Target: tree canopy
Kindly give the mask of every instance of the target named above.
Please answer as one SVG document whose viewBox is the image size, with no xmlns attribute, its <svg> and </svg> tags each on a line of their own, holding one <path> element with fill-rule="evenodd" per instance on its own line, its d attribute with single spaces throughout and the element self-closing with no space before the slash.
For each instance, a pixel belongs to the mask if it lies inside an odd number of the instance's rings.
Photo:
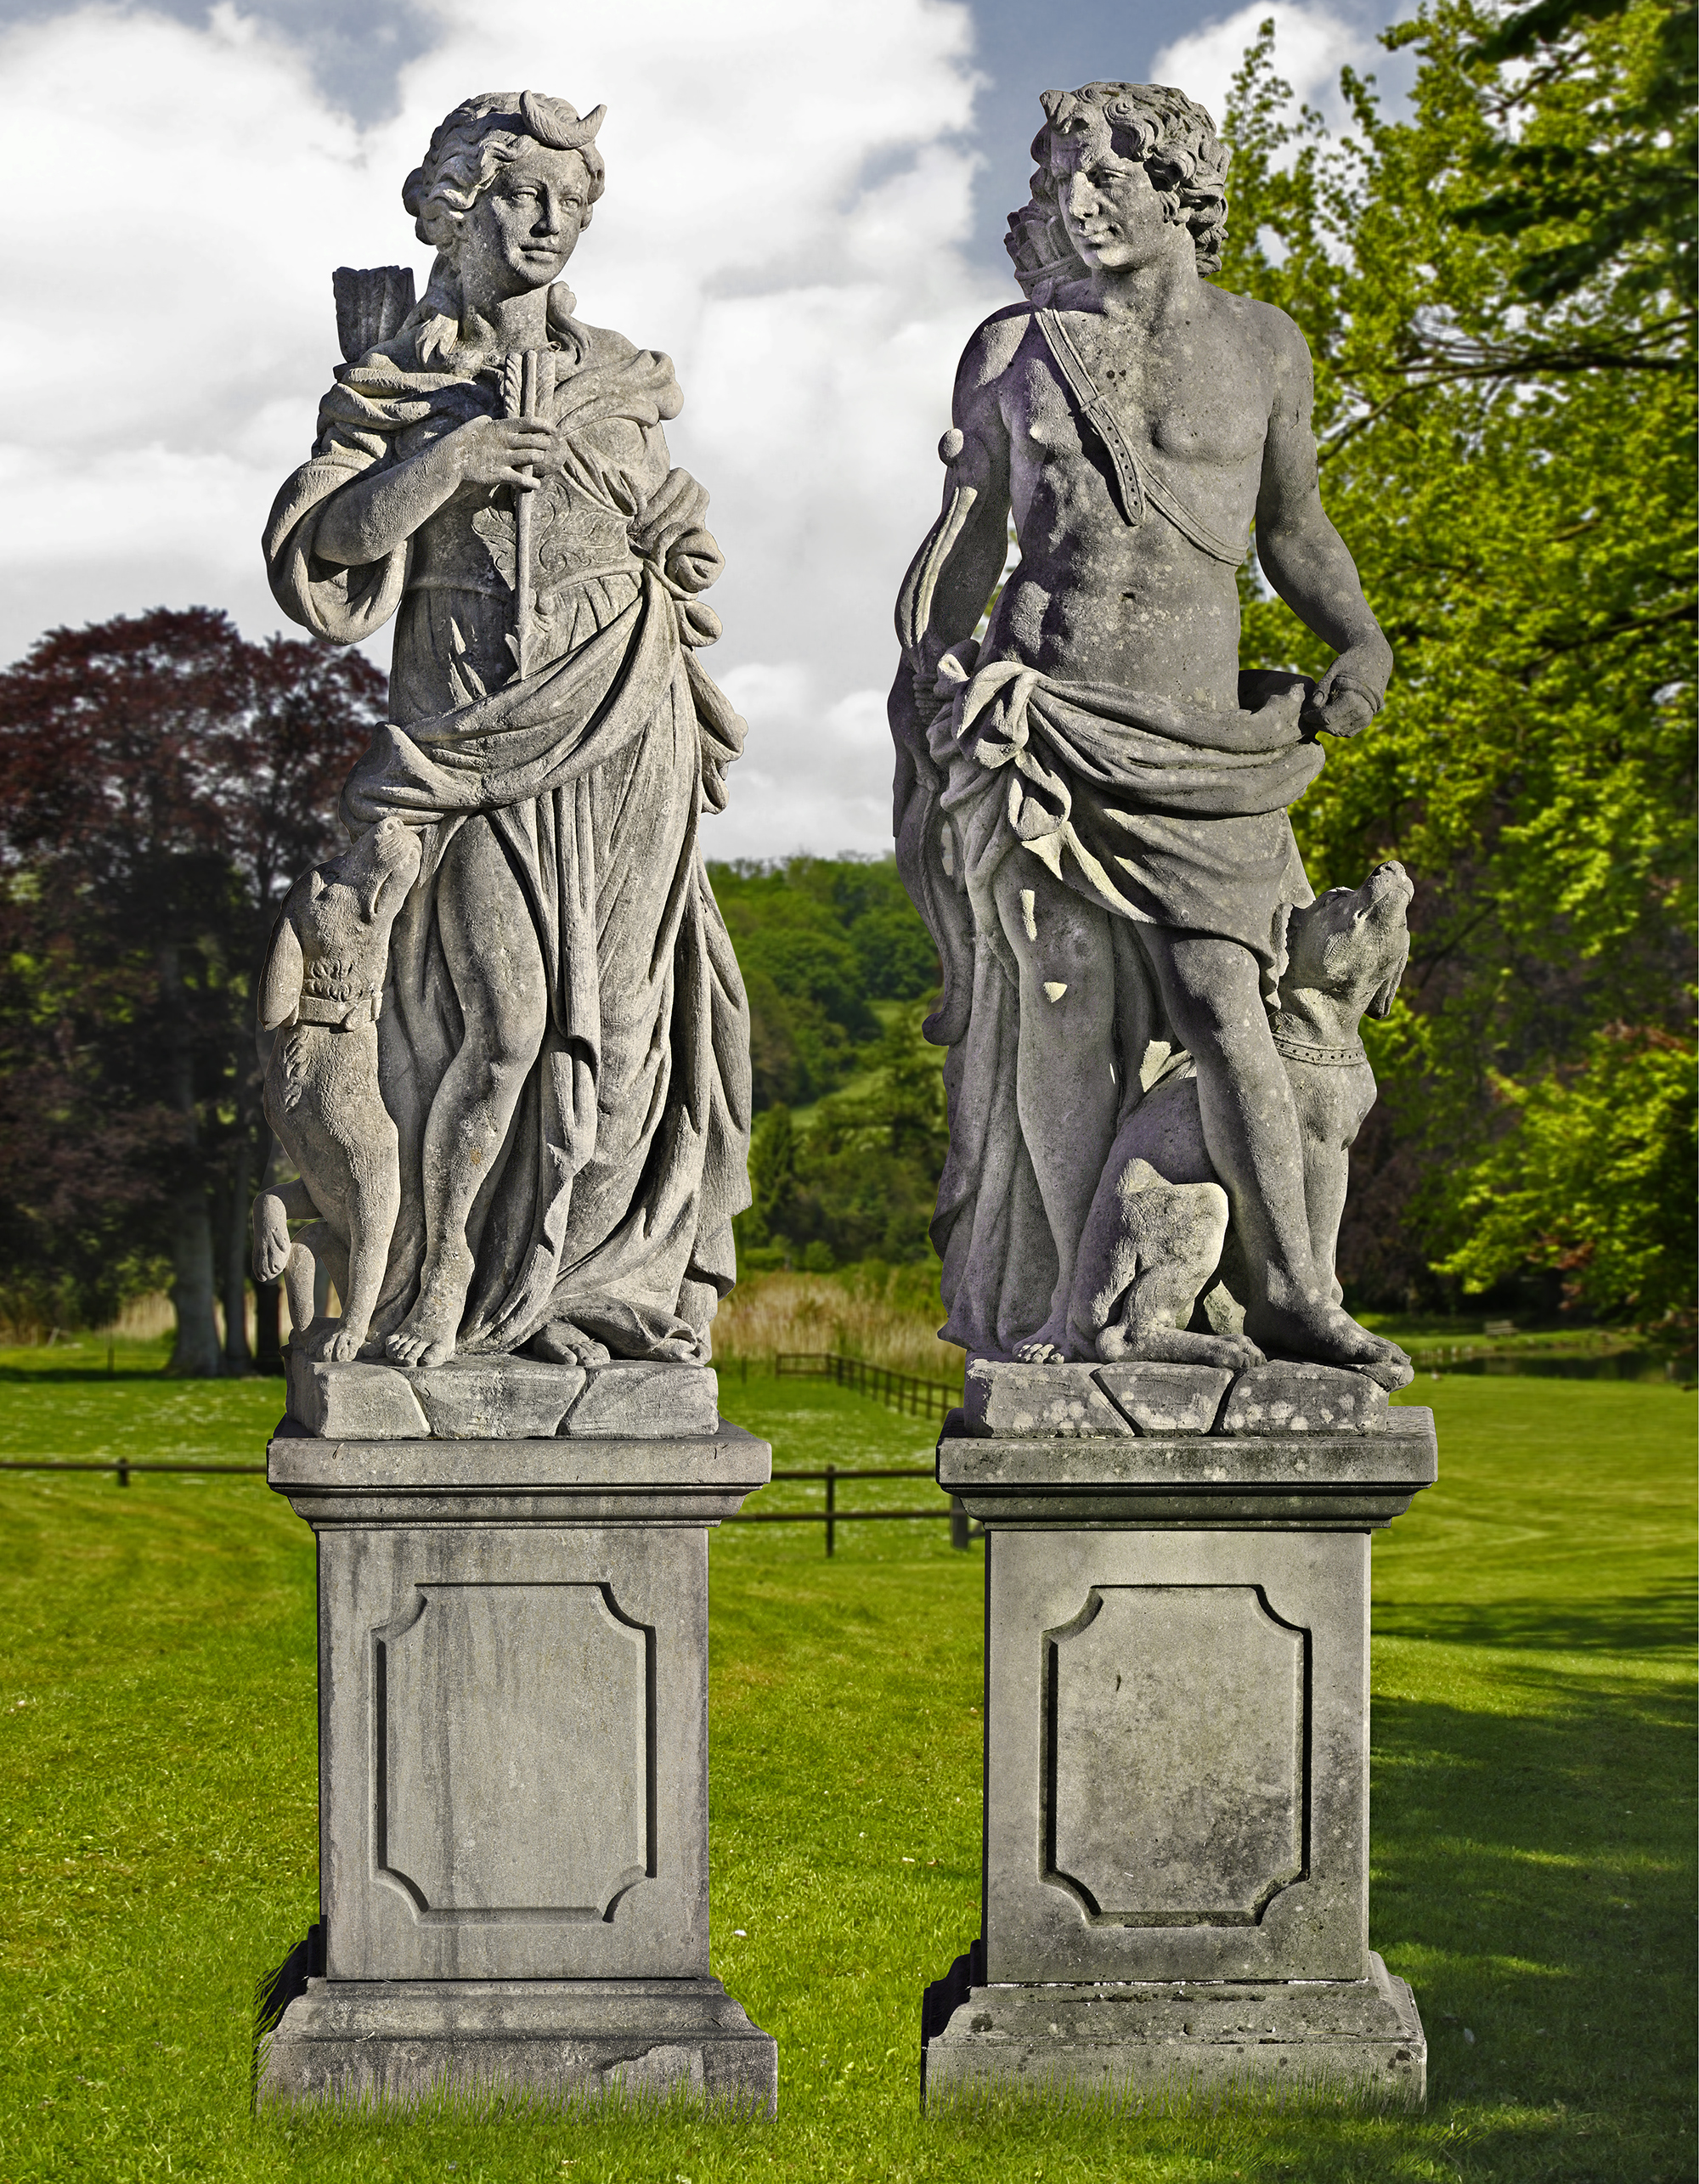
<svg viewBox="0 0 1699 2184">
<path fill-rule="evenodd" d="M 267 1156 L 253 1046 L 252 979 L 279 901 L 297 872 L 328 853 L 340 782 L 383 714 L 384 679 L 363 657 L 283 639 L 249 645 L 223 612 L 191 607 L 51 632 L 0 679 L 0 906 L 6 933 L 0 1006 L 0 1235 L 14 1307 L 98 1322 L 168 1263 L 178 1309 L 177 1367 L 198 1374 L 218 1370 L 214 1288 L 226 1292 L 226 1352 L 232 1363 L 246 1359 L 244 1267 L 249 1198 Z"/>
<path fill-rule="evenodd" d="M 1398 670 L 1384 713 L 1358 742 L 1339 746 L 1293 816 L 1315 884 L 1355 883 L 1378 858 L 1400 856 L 1418 882 L 1410 972 L 1401 1005 L 1374 1040 L 1383 1100 L 1362 1145 L 1341 1272 L 1359 1296 L 1430 1295 L 1448 1278 L 1482 1288 L 1529 1264 L 1560 1270 L 1594 1311 L 1645 1320 L 1678 1309 L 1606 1232 L 1657 1230 L 1664 1156 L 1645 1162 L 1639 1199 L 1617 1139 L 1631 1126 L 1667 1148 L 1682 1093 L 1680 1072 L 1646 1061 L 1629 1099 L 1623 1057 L 1661 1055 L 1690 1038 L 1693 869 L 1693 115 L 1691 16 L 1662 0 L 1548 0 L 1510 15 L 1439 0 L 1386 37 L 1420 53 L 1408 117 L 1387 120 L 1368 83 L 1344 76 L 1353 122 L 1336 142 L 1277 76 L 1272 22 L 1247 56 L 1225 127 L 1235 148 L 1225 285 L 1281 306 L 1299 322 L 1314 353 L 1323 493 L 1396 649 Z M 1325 652 L 1248 573 L 1245 663 L 1320 669 Z M 1609 1165 L 1617 1182 L 1595 1193 L 1575 1186 Z"/>
</svg>

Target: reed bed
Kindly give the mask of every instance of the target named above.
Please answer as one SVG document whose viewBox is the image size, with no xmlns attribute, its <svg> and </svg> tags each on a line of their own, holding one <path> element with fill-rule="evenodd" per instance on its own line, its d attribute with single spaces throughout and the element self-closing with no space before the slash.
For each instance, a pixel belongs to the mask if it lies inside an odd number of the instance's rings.
<svg viewBox="0 0 1699 2184">
<path fill-rule="evenodd" d="M 778 1352 L 833 1352 L 956 1387 L 962 1382 L 964 1352 L 939 1340 L 936 1331 L 944 1316 L 933 1268 L 904 1267 L 855 1268 L 831 1275 L 781 1271 L 746 1276 L 721 1306 L 712 1330 L 716 1363 L 742 1361 L 770 1368 Z"/>
</svg>

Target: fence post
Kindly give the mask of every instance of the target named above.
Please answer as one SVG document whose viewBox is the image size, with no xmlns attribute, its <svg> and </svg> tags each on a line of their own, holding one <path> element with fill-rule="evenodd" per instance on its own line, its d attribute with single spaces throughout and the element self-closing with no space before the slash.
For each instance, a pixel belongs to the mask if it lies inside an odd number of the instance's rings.
<svg viewBox="0 0 1699 2184">
<path fill-rule="evenodd" d="M 129 1466 L 127 1461 L 121 1459 L 117 1466 L 117 1481 L 120 1487 L 127 1488 L 130 1483 Z"/>
<path fill-rule="evenodd" d="M 826 1508 L 825 1541 L 826 1555 L 830 1559 L 835 1553 L 835 1504 L 836 1464 L 829 1462 L 826 1468 Z"/>
</svg>

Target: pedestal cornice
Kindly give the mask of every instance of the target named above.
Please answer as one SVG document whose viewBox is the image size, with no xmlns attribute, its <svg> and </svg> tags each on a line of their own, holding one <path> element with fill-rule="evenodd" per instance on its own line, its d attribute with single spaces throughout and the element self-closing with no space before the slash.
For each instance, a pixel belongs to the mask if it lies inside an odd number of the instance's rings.
<svg viewBox="0 0 1699 2184">
<path fill-rule="evenodd" d="M 316 1531 L 373 1525 L 712 1525 L 737 1512 L 748 1495 L 769 1482 L 771 1463 L 770 1445 L 724 1420 L 713 1435 L 666 1439 L 338 1440 L 313 1436 L 285 1418 L 268 1446 L 268 1481 Z"/>
<path fill-rule="evenodd" d="M 938 1483 L 990 1530 L 1132 1528 L 1288 1531 L 1372 1531 L 1386 1528 L 1438 1474 L 1432 1412 L 1409 1406 L 1392 1411 L 1386 1431 L 1377 1433 L 1226 1436 L 1134 1434 L 1075 1438 L 972 1436 L 947 1429 L 937 1446 Z"/>
</svg>

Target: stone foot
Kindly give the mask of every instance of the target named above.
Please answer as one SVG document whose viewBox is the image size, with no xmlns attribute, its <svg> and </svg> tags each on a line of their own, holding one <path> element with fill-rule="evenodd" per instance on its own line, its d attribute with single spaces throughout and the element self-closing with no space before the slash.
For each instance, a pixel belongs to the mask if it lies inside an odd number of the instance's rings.
<svg viewBox="0 0 1699 2184">
<path fill-rule="evenodd" d="M 604 1365 L 611 1360 L 608 1346 L 585 1333 L 571 1322 L 562 1319 L 549 1322 L 528 1345 L 531 1356 L 552 1363 L 574 1363 L 587 1367 Z"/>
<path fill-rule="evenodd" d="M 1045 1323 L 1033 1335 L 1015 1346 L 1012 1355 L 1015 1363 L 1029 1364 L 1053 1364 L 1069 1362 L 1070 1357 L 1069 1318 L 1066 1309 L 1053 1311 Z"/>
<path fill-rule="evenodd" d="M 443 1364 L 454 1355 L 459 1328 L 474 1268 L 471 1254 L 463 1241 L 444 1250 L 425 1269 L 420 1297 L 386 1346 L 390 1357 L 400 1365 L 427 1368 Z"/>
</svg>

